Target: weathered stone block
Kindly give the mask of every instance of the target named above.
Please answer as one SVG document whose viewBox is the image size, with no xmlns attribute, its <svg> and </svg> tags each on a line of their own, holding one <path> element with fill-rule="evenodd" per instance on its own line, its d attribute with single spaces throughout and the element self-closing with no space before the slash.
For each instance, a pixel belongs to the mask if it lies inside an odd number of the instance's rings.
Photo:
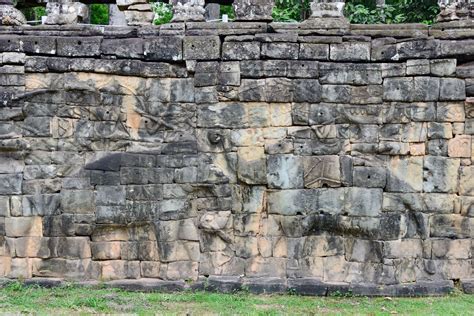
<svg viewBox="0 0 474 316">
<path fill-rule="evenodd" d="M 317 209 L 318 205 L 318 192 L 314 190 L 285 190 L 281 191 L 269 192 L 268 197 L 268 210 L 270 214 L 274 214 L 289 215 L 305 214 Z"/>
<path fill-rule="evenodd" d="M 100 49 L 102 53 L 108 55 L 112 55 L 123 58 L 143 58 L 144 52 L 144 44 L 143 40 L 139 39 L 131 38 L 126 39 L 103 39 L 101 43 Z"/>
<path fill-rule="evenodd" d="M 450 76 L 456 73 L 457 60 L 455 59 L 436 59 L 434 60 L 430 60 L 430 70 L 432 75 L 439 76 Z"/>
<path fill-rule="evenodd" d="M 375 189 L 357 188 L 353 187 L 351 188 L 347 188 L 345 199 L 345 211 L 348 215 L 357 216 L 377 216 L 381 213 L 382 207 L 382 189 Z"/>
<path fill-rule="evenodd" d="M 220 58 L 220 40 L 218 36 L 185 36 L 183 44 L 184 58 L 187 60 L 215 60 Z"/>
<path fill-rule="evenodd" d="M 100 262 L 100 269 L 101 273 L 100 274 L 102 279 L 106 280 L 123 279 L 138 279 L 140 276 L 140 261 L 112 260 L 109 260 Z"/>
<path fill-rule="evenodd" d="M 160 36 L 155 38 L 146 40 L 143 45 L 143 53 L 146 59 L 151 60 L 156 60 L 177 61 L 183 59 L 183 42 L 182 38 L 173 36 Z"/>
<path fill-rule="evenodd" d="M 302 43 L 301 43 L 300 45 L 299 54 L 299 59 L 302 60 L 328 60 L 329 58 L 329 45 L 327 44 Z"/>
<path fill-rule="evenodd" d="M 448 155 L 449 157 L 458 158 L 470 158 L 471 156 L 471 143 L 472 143 L 470 135 L 459 135 L 454 138 L 448 141 Z"/>
<path fill-rule="evenodd" d="M 100 37 L 59 37 L 56 39 L 57 43 L 57 55 L 61 56 L 86 57 L 99 56 L 102 38 Z"/>
<path fill-rule="evenodd" d="M 387 172 L 385 168 L 379 167 L 353 167 L 353 182 L 354 186 L 360 187 L 373 188 L 385 188 L 387 181 Z"/>
<path fill-rule="evenodd" d="M 423 258 L 423 249 L 422 240 L 418 239 L 401 239 L 403 240 L 389 241 L 383 242 L 384 246 L 384 258 L 392 259 L 407 258 Z"/>
<path fill-rule="evenodd" d="M 320 102 L 321 98 L 321 87 L 318 80 L 312 79 L 297 79 L 293 81 L 294 99 L 295 102 L 308 102 L 315 103 Z"/>
<path fill-rule="evenodd" d="M 61 213 L 60 200 L 60 196 L 56 194 L 38 194 L 31 196 L 23 196 L 21 206 L 22 204 L 22 216 L 31 216 L 58 215 Z"/>
<path fill-rule="evenodd" d="M 423 192 L 437 192 L 454 193 L 457 191 L 458 177 L 458 172 L 460 165 L 459 159 L 451 159 L 433 156 L 424 157 L 423 176 L 424 179 L 423 184 Z"/>
<path fill-rule="evenodd" d="M 239 179 L 244 182 L 250 184 L 265 184 L 267 181 L 266 171 L 267 169 L 265 155 L 263 147 L 244 147 L 238 149 L 238 157 L 237 174 Z"/>
<path fill-rule="evenodd" d="M 428 123 L 428 138 L 431 139 L 450 139 L 453 137 L 453 133 L 452 124 L 448 123 L 441 123 L 432 122 Z"/>
<path fill-rule="evenodd" d="M 406 73 L 408 76 L 413 75 L 425 75 L 430 74 L 430 61 L 425 59 L 421 59 L 423 60 L 407 60 L 407 64 Z"/>
<path fill-rule="evenodd" d="M 301 188 L 304 186 L 303 179 L 303 167 L 300 159 L 292 155 L 270 155 L 267 160 L 267 164 L 268 172 L 267 178 L 268 184 L 270 188 L 287 189 L 292 189 Z"/>
<path fill-rule="evenodd" d="M 446 101 L 465 100 L 466 98 L 465 81 L 460 79 L 448 78 L 442 78 L 440 84 L 440 97 L 439 97 L 441 101 Z"/>
<path fill-rule="evenodd" d="M 262 43 L 262 49 L 261 53 L 262 57 L 272 59 L 298 59 L 299 49 L 299 44 L 295 43 Z"/>
<path fill-rule="evenodd" d="M 362 263 L 373 262 L 381 262 L 383 255 L 383 243 L 377 241 L 373 241 L 357 239 L 345 239 L 346 261 L 364 262 Z"/>
<path fill-rule="evenodd" d="M 336 61 L 369 61 L 371 57 L 371 44 L 362 42 L 343 42 L 345 43 L 333 44 L 330 45 L 330 59 Z"/>
<path fill-rule="evenodd" d="M 225 60 L 255 60 L 260 58 L 261 43 L 257 42 L 224 42 L 222 46 L 222 58 Z"/>
<path fill-rule="evenodd" d="M 393 192 L 421 192 L 423 188 L 423 157 L 415 157 L 405 158 L 395 157 L 390 159 L 389 166 L 387 184 L 387 190 Z"/>
<path fill-rule="evenodd" d="M 430 222 L 430 236 L 433 237 L 458 238 L 470 238 L 471 234 L 471 226 L 469 222 L 469 218 L 460 215 L 454 214 L 447 215 L 435 215 L 431 217 Z"/>
<path fill-rule="evenodd" d="M 5 219 L 5 226 L 6 236 L 11 237 L 41 237 L 43 234 L 43 226 L 41 217 L 21 217 L 15 218 L 11 217 Z"/>
<path fill-rule="evenodd" d="M 338 156 L 322 156 L 316 157 L 303 157 L 303 164 L 304 186 L 307 188 L 318 188 L 327 186 L 328 187 L 337 187 L 341 185 L 341 179 L 340 162 Z"/>
<path fill-rule="evenodd" d="M 320 71 L 320 79 L 321 83 L 336 84 L 350 84 L 357 85 L 382 84 L 382 70 L 379 64 L 367 64 L 363 63 L 359 64 L 351 63 L 346 64 L 332 63 L 319 63 Z"/>
<path fill-rule="evenodd" d="M 447 240 L 435 239 L 430 241 L 431 245 L 431 249 L 432 259 L 470 259 L 471 255 L 471 242 L 469 239 Z"/>
<path fill-rule="evenodd" d="M 465 116 L 464 103 L 460 102 L 437 102 L 437 112 L 436 117 L 437 121 L 442 122 L 465 122 Z"/>
<path fill-rule="evenodd" d="M 472 166 L 465 166 L 460 169 L 459 184 L 459 194 L 462 195 L 466 195 L 473 196 L 474 194 L 474 167 Z"/>
<path fill-rule="evenodd" d="M 82 213 L 82 214 L 93 213 L 95 209 L 95 199 L 93 191 L 81 190 L 63 190 L 60 195 L 61 197 L 61 207 L 63 212 L 75 214 Z"/>
<path fill-rule="evenodd" d="M 21 194 L 22 192 L 22 186 L 23 178 L 22 174 L 0 174 L 0 194 L 4 195 Z"/>
<path fill-rule="evenodd" d="M 351 99 L 351 87 L 347 85 L 323 85 L 322 88 L 322 101 L 326 102 L 339 103 L 350 103 Z"/>
</svg>

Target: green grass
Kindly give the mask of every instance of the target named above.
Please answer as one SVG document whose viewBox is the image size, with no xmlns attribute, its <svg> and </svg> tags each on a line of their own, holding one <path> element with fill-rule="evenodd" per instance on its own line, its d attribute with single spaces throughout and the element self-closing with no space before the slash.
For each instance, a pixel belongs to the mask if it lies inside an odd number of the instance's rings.
<svg viewBox="0 0 474 316">
<path fill-rule="evenodd" d="M 67 286 L 50 289 L 35 287 L 25 287 L 18 283 L 13 283 L 4 288 L 0 289 L 0 313 L 32 313 L 42 315 L 54 315 L 104 313 L 122 313 L 144 315 L 181 315 L 185 314 L 198 315 L 319 315 L 449 315 L 474 315 L 474 296 L 462 294 L 458 291 L 448 296 L 442 297 L 412 298 L 377 298 L 355 297 L 305 297 L 293 295 L 283 295 L 259 296 L 246 293 L 222 294 L 199 292 L 187 292 L 170 294 L 129 292 L 116 289 L 87 288 L 83 287 Z"/>
</svg>

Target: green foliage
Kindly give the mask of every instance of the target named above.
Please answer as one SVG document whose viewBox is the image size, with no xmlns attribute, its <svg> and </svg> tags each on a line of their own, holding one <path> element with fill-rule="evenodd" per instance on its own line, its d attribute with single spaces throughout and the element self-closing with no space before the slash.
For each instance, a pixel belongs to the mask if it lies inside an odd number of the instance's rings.
<svg viewBox="0 0 474 316">
<path fill-rule="evenodd" d="M 385 23 L 389 24 L 394 23 L 419 23 L 432 24 L 439 12 L 439 8 L 436 0 L 399 0 L 387 1 L 386 5 L 383 9 L 375 7 L 374 3 L 370 1 L 365 1 L 355 0 L 347 3 L 345 9 L 345 16 L 349 19 L 351 23 L 360 24 L 370 24 Z"/>
<path fill-rule="evenodd" d="M 153 22 L 155 25 L 159 25 L 168 23 L 172 20 L 173 16 L 173 13 L 172 6 L 173 5 L 162 2 L 153 2 L 155 3 L 150 3 L 152 7 L 152 9 L 155 14 Z"/>
<path fill-rule="evenodd" d="M 309 12 L 310 4 L 310 0 L 275 0 L 275 6 L 273 10 L 272 14 L 274 21 L 279 22 L 295 22 L 303 20 L 308 16 Z"/>
<path fill-rule="evenodd" d="M 25 8 L 21 10 L 25 16 L 28 22 L 29 21 L 40 21 L 42 16 L 47 16 L 45 8 L 41 6 L 38 6 L 36 7 Z"/>
<path fill-rule="evenodd" d="M 227 14 L 229 18 L 229 20 L 231 20 L 235 19 L 235 14 L 232 5 L 221 5 L 220 8 L 220 14 L 221 16 L 225 14 Z"/>
<path fill-rule="evenodd" d="M 91 4 L 90 7 L 90 23 L 93 24 L 104 25 L 108 25 L 109 23 L 109 12 L 108 5 L 104 4 Z"/>
</svg>

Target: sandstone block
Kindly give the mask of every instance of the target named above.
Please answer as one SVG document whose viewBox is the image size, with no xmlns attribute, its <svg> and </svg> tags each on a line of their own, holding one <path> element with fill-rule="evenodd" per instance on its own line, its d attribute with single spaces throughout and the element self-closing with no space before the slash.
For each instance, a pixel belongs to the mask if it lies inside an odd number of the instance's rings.
<svg viewBox="0 0 474 316">
<path fill-rule="evenodd" d="M 299 54 L 299 59 L 304 60 L 328 60 L 329 58 L 329 45 L 327 44 L 302 43 L 301 43 L 300 45 Z"/>
<path fill-rule="evenodd" d="M 432 122 L 428 123 L 428 138 L 431 139 L 451 139 L 453 136 L 453 131 L 452 124 L 448 123 L 441 123 Z"/>
<path fill-rule="evenodd" d="M 449 215 L 434 215 L 430 220 L 430 236 L 433 237 L 458 238 L 470 238 L 471 234 L 471 226 L 469 222 L 469 218 L 464 217 L 460 215 L 454 214 Z"/>
<path fill-rule="evenodd" d="M 387 190 L 393 192 L 421 192 L 423 188 L 423 157 L 414 157 L 406 158 L 394 157 L 390 159 L 388 170 Z"/>
<path fill-rule="evenodd" d="M 378 216 L 382 209 L 382 189 L 371 189 L 351 187 L 352 188 L 347 188 L 345 199 L 345 211 L 348 215 L 357 216 Z"/>
<path fill-rule="evenodd" d="M 354 186 L 360 187 L 375 188 L 385 188 L 387 181 L 387 173 L 385 168 L 379 167 L 353 167 L 353 182 Z"/>
<path fill-rule="evenodd" d="M 444 101 L 465 100 L 466 98 L 465 81 L 460 79 L 448 78 L 442 78 L 440 86 L 440 100 Z"/>
<path fill-rule="evenodd" d="M 454 74 L 455 74 L 456 70 L 457 60 L 455 59 L 436 59 L 434 60 L 430 60 L 430 70 L 432 75 L 439 76 L 450 76 Z"/>
<path fill-rule="evenodd" d="M 141 260 L 140 265 L 141 276 L 145 278 L 159 278 L 160 276 L 160 262 L 152 261 L 142 261 Z"/>
<path fill-rule="evenodd" d="M 325 257 L 341 255 L 344 253 L 344 242 L 343 238 L 336 236 L 326 237 L 328 236 L 308 236 L 304 243 L 303 252 L 303 256 L 312 257 Z"/>
<path fill-rule="evenodd" d="M 75 214 L 82 213 L 82 214 L 93 213 L 95 209 L 95 199 L 93 191 L 83 190 L 62 190 L 60 195 L 61 197 L 61 207 L 63 212 Z"/>
<path fill-rule="evenodd" d="M 238 149 L 238 161 L 237 172 L 238 178 L 246 183 L 251 184 L 264 184 L 268 181 L 266 179 L 267 169 L 265 155 L 263 147 L 243 147 Z"/>
<path fill-rule="evenodd" d="M 183 43 L 184 57 L 187 60 L 215 60 L 220 58 L 220 40 L 218 36 L 186 36 Z"/>
<path fill-rule="evenodd" d="M 426 75 L 430 74 L 430 61 L 425 59 L 420 59 L 422 60 L 407 60 L 407 64 L 406 73 L 408 76 L 413 75 Z"/>
<path fill-rule="evenodd" d="M 46 258 L 51 257 L 55 255 L 55 250 L 50 248 L 49 244 L 50 240 L 49 238 L 41 237 L 21 237 L 19 238 L 11 239 L 11 243 L 10 247 L 12 252 L 16 257 L 24 258 L 28 257 L 31 258 Z"/>
<path fill-rule="evenodd" d="M 113 225 L 109 226 L 97 225 L 94 230 L 92 236 L 92 242 L 111 241 L 127 241 L 129 238 L 129 232 L 125 226 L 115 226 Z"/>
<path fill-rule="evenodd" d="M 384 246 L 384 258 L 390 259 L 409 258 L 421 258 L 423 254 L 423 250 L 422 241 L 419 239 L 401 239 L 403 240 L 389 241 L 383 242 Z"/>
<path fill-rule="evenodd" d="M 457 191 L 458 177 L 458 172 L 460 165 L 459 159 L 451 159 L 442 157 L 430 156 L 424 157 L 423 176 L 424 177 L 423 184 L 423 192 L 438 192 L 453 193 Z"/>
<path fill-rule="evenodd" d="M 6 236 L 11 237 L 41 237 L 43 233 L 43 226 L 41 217 L 27 217 L 11 218 L 11 217 L 5 219 Z"/>
<path fill-rule="evenodd" d="M 432 259 L 469 259 L 471 256 L 471 242 L 469 239 L 447 240 L 435 239 L 431 241 Z"/>
<path fill-rule="evenodd" d="M 436 117 L 438 122 L 464 122 L 465 118 L 464 103 L 460 102 L 439 102 L 437 105 L 437 113 Z"/>
<path fill-rule="evenodd" d="M 459 191 L 460 196 L 461 195 L 465 195 L 472 196 L 474 195 L 474 166 L 465 166 L 460 169 Z"/>
<path fill-rule="evenodd" d="M 163 270 L 167 271 L 162 273 L 162 277 L 168 280 L 197 280 L 198 276 L 198 271 L 199 263 L 190 261 L 180 261 L 176 262 L 168 263 L 165 270 L 164 266 Z"/>
<path fill-rule="evenodd" d="M 321 86 L 319 80 L 313 79 L 294 79 L 293 82 L 293 100 L 296 102 L 309 102 L 313 103 L 320 102 L 322 93 Z"/>
<path fill-rule="evenodd" d="M 5 217 L 9 217 L 10 215 L 10 198 L 8 197 L 0 197 L 0 216 Z"/>
<path fill-rule="evenodd" d="M 87 57 L 96 56 L 100 55 L 100 47 L 102 38 L 98 37 L 59 37 L 56 39 L 57 45 L 57 55 L 62 56 Z"/>
<path fill-rule="evenodd" d="M 8 272 L 7 276 L 8 278 L 23 279 L 28 279 L 32 277 L 32 259 L 26 258 L 14 258 L 9 262 L 11 262 L 9 274 Z"/>
<path fill-rule="evenodd" d="M 267 163 L 268 173 L 267 178 L 268 184 L 270 188 L 287 189 L 295 189 L 304 187 L 303 167 L 300 159 L 292 155 L 270 155 L 267 159 Z"/>
<path fill-rule="evenodd" d="M 0 194 L 3 195 L 21 194 L 22 193 L 21 189 L 23 180 L 23 178 L 22 174 L 0 174 Z"/>
<path fill-rule="evenodd" d="M 225 60 L 250 60 L 259 59 L 260 57 L 261 44 L 258 42 L 224 42 L 222 46 L 222 58 Z"/>
<path fill-rule="evenodd" d="M 268 211 L 270 214 L 295 215 L 299 213 L 304 214 L 308 213 L 317 209 L 318 205 L 318 192 L 314 190 L 285 190 L 281 191 L 269 192 L 267 200 L 268 202 Z"/>
<path fill-rule="evenodd" d="M 160 36 L 155 38 L 145 41 L 143 45 L 143 52 L 147 60 L 162 60 L 173 61 L 182 60 L 183 56 L 182 47 L 183 40 L 181 38 L 173 36 Z"/>
<path fill-rule="evenodd" d="M 263 57 L 271 59 L 297 59 L 299 54 L 299 44 L 295 43 L 262 43 L 262 49 L 261 53 Z"/>
<path fill-rule="evenodd" d="M 140 276 L 140 261 L 110 260 L 106 261 L 103 261 L 98 264 L 100 264 L 101 278 L 105 280 L 126 279 L 138 279 Z"/>
<path fill-rule="evenodd" d="M 448 141 L 448 155 L 449 157 L 458 158 L 470 158 L 471 156 L 471 144 L 472 140 L 470 135 L 457 135 L 456 137 Z"/>
<path fill-rule="evenodd" d="M 343 42 L 345 43 L 333 44 L 330 45 L 330 59 L 334 61 L 369 61 L 371 57 L 371 44 L 362 42 Z"/>
<path fill-rule="evenodd" d="M 340 164 L 339 157 L 335 156 L 321 156 L 317 157 L 303 157 L 303 166 L 304 184 L 306 188 L 317 188 L 325 186 L 333 187 L 337 187 L 341 185 L 341 177 Z"/>
</svg>

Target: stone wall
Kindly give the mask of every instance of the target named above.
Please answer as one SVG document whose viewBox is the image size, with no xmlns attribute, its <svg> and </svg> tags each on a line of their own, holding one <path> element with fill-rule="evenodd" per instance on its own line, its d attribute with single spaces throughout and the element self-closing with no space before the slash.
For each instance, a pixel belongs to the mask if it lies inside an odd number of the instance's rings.
<svg viewBox="0 0 474 316">
<path fill-rule="evenodd" d="M 349 29 L 326 28 L 313 24 L 248 23 L 203 23 L 171 24 L 160 27 L 95 27 L 91 26 L 0 28 L 0 275 L 9 278 L 63 278 L 69 280 L 105 280 L 150 278 L 201 285 L 212 280 L 241 284 L 258 284 L 276 289 L 319 284 L 327 291 L 332 286 L 355 286 L 363 284 L 394 286 L 433 284 L 432 289 L 451 288 L 454 280 L 473 279 L 474 189 L 473 145 L 474 119 L 474 58 L 474 28 L 467 22 L 440 24 L 430 29 L 424 25 L 353 26 Z"/>
</svg>

